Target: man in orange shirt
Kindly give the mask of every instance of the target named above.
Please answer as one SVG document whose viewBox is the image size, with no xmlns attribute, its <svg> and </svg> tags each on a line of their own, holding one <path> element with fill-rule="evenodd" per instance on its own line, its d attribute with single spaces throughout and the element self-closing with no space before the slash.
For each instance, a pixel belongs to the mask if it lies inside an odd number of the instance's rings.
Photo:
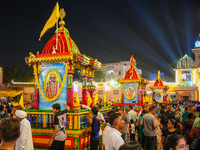
<svg viewBox="0 0 200 150">
<path fill-rule="evenodd" d="M 148 113 L 149 111 L 149 106 L 148 102 L 145 102 L 145 104 L 144 111 L 145 109 Z"/>
</svg>

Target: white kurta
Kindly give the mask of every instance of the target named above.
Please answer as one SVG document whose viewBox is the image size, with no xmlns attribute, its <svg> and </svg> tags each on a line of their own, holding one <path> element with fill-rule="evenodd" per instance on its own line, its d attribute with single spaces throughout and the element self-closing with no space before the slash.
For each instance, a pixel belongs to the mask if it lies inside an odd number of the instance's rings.
<svg viewBox="0 0 200 150">
<path fill-rule="evenodd" d="M 104 140 L 105 142 L 105 149 L 108 150 L 118 150 L 121 146 L 122 145 L 124 144 L 124 140 L 122 139 L 121 134 L 119 131 L 114 128 L 110 127 L 109 131 L 106 133 L 106 136 Z"/>
<path fill-rule="evenodd" d="M 20 122 L 20 130 L 21 134 L 16 143 L 15 150 L 34 150 L 32 137 L 31 126 L 29 121 L 25 118 Z"/>
</svg>

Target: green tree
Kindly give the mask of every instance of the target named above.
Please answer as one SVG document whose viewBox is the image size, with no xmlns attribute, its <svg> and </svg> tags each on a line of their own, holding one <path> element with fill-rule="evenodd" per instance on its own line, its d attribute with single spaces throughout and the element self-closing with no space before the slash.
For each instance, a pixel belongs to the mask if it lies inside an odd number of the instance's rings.
<svg viewBox="0 0 200 150">
<path fill-rule="evenodd" d="M 20 81 L 27 82 L 34 82 L 34 76 L 32 70 L 28 69 L 24 69 L 24 71 L 23 69 L 21 73 L 23 77 L 23 79 L 22 77 Z"/>
<path fill-rule="evenodd" d="M 13 78 L 14 82 L 29 82 L 34 81 L 34 77 L 33 73 L 29 68 L 27 69 L 22 69 L 18 66 L 16 67 L 3 67 L 3 83 L 8 84 L 6 83 L 10 83 Z"/>
<path fill-rule="evenodd" d="M 3 67 L 3 81 L 6 85 L 6 83 L 10 83 L 12 79 L 15 81 L 16 81 L 20 80 L 22 75 L 21 74 L 21 68 L 20 70 L 19 66 L 15 67 Z"/>
<path fill-rule="evenodd" d="M 105 73 L 103 71 L 99 70 L 98 70 L 94 72 L 94 81 L 97 82 L 102 82 L 100 81 L 105 82 Z"/>
</svg>

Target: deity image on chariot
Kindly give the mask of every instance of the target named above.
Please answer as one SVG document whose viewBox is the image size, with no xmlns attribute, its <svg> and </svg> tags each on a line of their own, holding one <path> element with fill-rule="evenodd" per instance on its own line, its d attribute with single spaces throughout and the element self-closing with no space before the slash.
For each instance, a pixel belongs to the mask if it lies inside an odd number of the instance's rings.
<svg viewBox="0 0 200 150">
<path fill-rule="evenodd" d="M 45 93 L 47 97 L 47 98 L 51 99 L 55 97 L 57 94 L 60 88 L 61 80 L 60 74 L 54 69 L 51 70 L 47 73 L 45 79 L 44 84 L 45 88 L 44 86 Z"/>
<path fill-rule="evenodd" d="M 159 91 L 156 91 L 155 96 L 156 100 L 160 100 L 161 96 L 162 96 L 161 91 L 157 90 Z"/>
<path fill-rule="evenodd" d="M 132 98 L 133 98 L 135 94 L 135 90 L 133 86 L 128 86 L 126 92 L 127 97 Z"/>
</svg>

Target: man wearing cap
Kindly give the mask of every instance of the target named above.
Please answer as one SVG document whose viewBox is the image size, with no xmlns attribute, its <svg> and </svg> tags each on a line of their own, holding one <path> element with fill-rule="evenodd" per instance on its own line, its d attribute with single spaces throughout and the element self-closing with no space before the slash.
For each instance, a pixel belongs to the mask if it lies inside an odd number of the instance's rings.
<svg viewBox="0 0 200 150">
<path fill-rule="evenodd" d="M 21 134 L 19 138 L 16 143 L 15 148 L 15 150 L 34 150 L 33 145 L 32 135 L 30 122 L 26 119 L 26 118 L 27 115 L 25 111 L 20 110 L 16 110 L 15 114 L 16 118 L 20 121 L 20 130 Z"/>
</svg>

